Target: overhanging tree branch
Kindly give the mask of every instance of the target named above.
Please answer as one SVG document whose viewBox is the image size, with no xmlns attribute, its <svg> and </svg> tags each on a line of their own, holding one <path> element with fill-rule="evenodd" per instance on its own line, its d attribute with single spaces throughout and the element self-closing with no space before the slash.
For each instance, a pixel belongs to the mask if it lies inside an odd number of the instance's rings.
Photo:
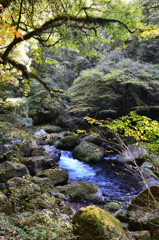
<svg viewBox="0 0 159 240">
<path fill-rule="evenodd" d="M 51 97 L 51 98 L 56 97 L 56 94 L 59 93 L 64 93 L 64 91 L 60 89 L 54 89 L 50 88 L 49 84 L 47 83 L 38 75 L 37 74 L 30 71 L 28 71 L 27 67 L 25 65 L 14 60 L 9 57 L 6 58 L 8 59 L 6 59 L 8 63 L 9 63 L 18 70 L 20 70 L 22 73 L 24 78 L 27 79 L 35 79 L 44 86 L 44 87 L 49 93 Z"/>
<path fill-rule="evenodd" d="M 69 15 L 65 16 L 60 16 L 50 20 L 46 22 L 40 27 L 35 29 L 30 32 L 26 33 L 23 37 L 23 40 L 21 37 L 17 38 L 14 39 L 8 46 L 1 57 L 5 63 L 7 57 L 15 45 L 16 45 L 24 40 L 28 40 L 33 37 L 41 34 L 45 31 L 50 29 L 62 26 L 64 24 L 72 22 L 70 21 L 77 23 L 82 23 L 87 25 L 91 25 L 92 24 L 97 25 L 97 24 L 101 26 L 107 25 L 111 23 L 117 23 L 121 25 L 130 33 L 134 33 L 134 31 L 131 31 L 127 26 L 127 25 L 120 21 L 115 19 L 107 19 L 99 17 L 88 17 L 90 16 L 82 17 L 77 17 Z"/>
</svg>

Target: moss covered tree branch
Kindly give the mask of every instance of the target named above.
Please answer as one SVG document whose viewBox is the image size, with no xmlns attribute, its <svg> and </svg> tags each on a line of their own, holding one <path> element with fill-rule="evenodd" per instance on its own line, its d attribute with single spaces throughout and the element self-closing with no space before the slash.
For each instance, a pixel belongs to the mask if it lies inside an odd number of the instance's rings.
<svg viewBox="0 0 159 240">
<path fill-rule="evenodd" d="M 28 71 L 27 67 L 25 65 L 14 60 L 9 57 L 7 57 L 6 62 L 10 64 L 18 70 L 21 71 L 24 78 L 29 80 L 30 79 L 35 79 L 44 86 L 44 87 L 49 93 L 51 97 L 52 98 L 56 97 L 56 94 L 59 93 L 64 93 L 64 91 L 60 89 L 51 89 L 47 83 L 38 75 L 37 74 L 30 71 Z"/>
</svg>

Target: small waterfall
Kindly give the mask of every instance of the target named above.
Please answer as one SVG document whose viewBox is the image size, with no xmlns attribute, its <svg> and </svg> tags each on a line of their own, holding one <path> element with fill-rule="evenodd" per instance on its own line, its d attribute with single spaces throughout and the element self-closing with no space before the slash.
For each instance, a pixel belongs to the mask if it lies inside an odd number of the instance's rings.
<svg viewBox="0 0 159 240">
<path fill-rule="evenodd" d="M 82 181 L 90 182 L 95 184 L 101 188 L 105 197 L 109 201 L 129 201 L 132 197 L 138 193 L 139 189 L 141 190 L 140 186 L 137 179 L 131 173 L 126 170 L 124 165 L 116 160 L 116 156 L 107 157 L 101 161 L 93 164 L 89 164 L 72 158 L 72 153 L 68 151 L 61 151 L 61 157 L 58 163 L 60 167 L 69 173 L 69 182 Z"/>
</svg>

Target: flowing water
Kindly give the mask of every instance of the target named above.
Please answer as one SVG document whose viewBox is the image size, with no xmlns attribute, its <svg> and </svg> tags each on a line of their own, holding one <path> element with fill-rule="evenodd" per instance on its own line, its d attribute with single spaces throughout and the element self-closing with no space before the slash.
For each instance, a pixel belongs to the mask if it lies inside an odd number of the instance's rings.
<svg viewBox="0 0 159 240">
<path fill-rule="evenodd" d="M 125 165 L 117 161 L 116 160 L 116 156 L 113 156 L 105 158 L 101 161 L 93 164 L 88 164 L 72 158 L 72 153 L 68 151 L 61 151 L 61 157 L 58 163 L 60 167 L 69 173 L 69 183 L 77 181 L 85 181 L 90 182 L 95 184 L 102 189 L 103 193 L 105 197 L 106 201 L 118 201 L 123 202 L 128 201 L 141 190 L 141 186 L 139 184 L 139 179 L 136 177 L 126 169 Z"/>
</svg>

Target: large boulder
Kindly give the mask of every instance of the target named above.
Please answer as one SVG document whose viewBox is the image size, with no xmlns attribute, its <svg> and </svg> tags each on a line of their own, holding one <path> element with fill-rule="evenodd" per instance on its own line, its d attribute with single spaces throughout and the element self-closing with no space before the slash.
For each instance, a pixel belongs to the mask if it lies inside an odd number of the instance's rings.
<svg viewBox="0 0 159 240">
<path fill-rule="evenodd" d="M 82 161 L 87 162 L 95 162 L 99 161 L 104 157 L 105 151 L 104 149 L 92 143 L 87 142 L 84 142 L 80 143 L 75 149 L 74 148 L 72 153 L 74 159 L 75 158 Z"/>
<path fill-rule="evenodd" d="M 42 171 L 40 171 L 37 175 L 38 177 L 43 178 L 43 177 L 46 178 L 46 177 L 50 180 L 51 184 L 55 186 L 59 185 L 63 185 L 67 183 L 69 176 L 69 174 L 65 171 L 59 168 L 53 168 L 55 169 L 50 169 Z"/>
<path fill-rule="evenodd" d="M 80 181 L 78 182 L 76 182 L 68 184 L 64 186 L 59 186 L 54 188 L 53 195 L 54 195 L 64 200 L 70 201 L 70 202 L 74 201 L 87 203 L 86 202 L 98 203 L 102 203 L 104 202 L 104 198 L 102 195 L 102 191 L 95 185 L 91 183 Z"/>
<path fill-rule="evenodd" d="M 23 158 L 22 160 L 22 163 L 27 167 L 31 175 L 37 175 L 35 174 L 46 169 L 47 169 L 54 167 L 59 165 L 53 160 L 54 159 L 49 158 L 46 156 L 36 156 L 34 157 Z"/>
<path fill-rule="evenodd" d="M 7 181 L 8 192 L 6 193 L 10 196 L 9 197 L 5 203 L 5 204 L 2 205 L 0 211 L 10 214 L 14 212 L 19 212 L 23 211 L 28 208 L 31 199 L 34 199 L 40 195 L 41 191 L 41 190 L 40 186 L 28 180 L 22 178 L 16 177 L 15 177 Z"/>
<path fill-rule="evenodd" d="M 77 146 L 80 142 L 78 137 L 74 135 L 70 135 L 72 136 L 67 136 L 62 138 L 58 141 L 56 146 L 58 149 L 71 151 L 72 150 Z"/>
<path fill-rule="evenodd" d="M 131 145 L 128 145 L 128 149 L 130 150 L 126 150 L 121 154 L 117 157 L 117 160 L 122 162 L 125 163 L 132 163 L 132 160 L 135 159 L 138 164 L 138 165 L 142 165 L 142 164 L 145 160 L 145 156 L 147 155 L 148 151 L 142 143 L 140 146 L 138 146 L 133 144 L 129 144 Z"/>
<path fill-rule="evenodd" d="M 0 167 L 0 183 L 4 183 L 8 181 L 10 179 L 14 177 L 22 177 L 26 174 L 29 174 L 29 172 L 27 168 L 24 164 L 15 162 L 7 161 L 3 163 L 2 164 Z"/>
<path fill-rule="evenodd" d="M 156 233 L 157 238 L 154 239 L 159 239 L 159 233 L 158 229 L 159 223 L 159 185 L 155 185 L 150 187 L 148 188 L 150 189 L 146 189 L 141 192 L 136 196 L 132 198 L 132 199 L 129 203 L 127 209 L 129 216 L 129 225 L 130 229 L 134 231 L 139 230 L 148 230 L 152 233 Z"/>
<path fill-rule="evenodd" d="M 83 207 L 76 212 L 72 219 L 72 221 L 74 225 L 73 232 L 78 235 L 80 240 L 103 240 L 105 239 L 110 240 L 114 239 L 129 240 L 133 240 L 134 238 L 129 231 L 126 230 L 120 221 L 116 219 L 109 213 L 96 206 L 89 206 L 87 207 Z"/>
</svg>

